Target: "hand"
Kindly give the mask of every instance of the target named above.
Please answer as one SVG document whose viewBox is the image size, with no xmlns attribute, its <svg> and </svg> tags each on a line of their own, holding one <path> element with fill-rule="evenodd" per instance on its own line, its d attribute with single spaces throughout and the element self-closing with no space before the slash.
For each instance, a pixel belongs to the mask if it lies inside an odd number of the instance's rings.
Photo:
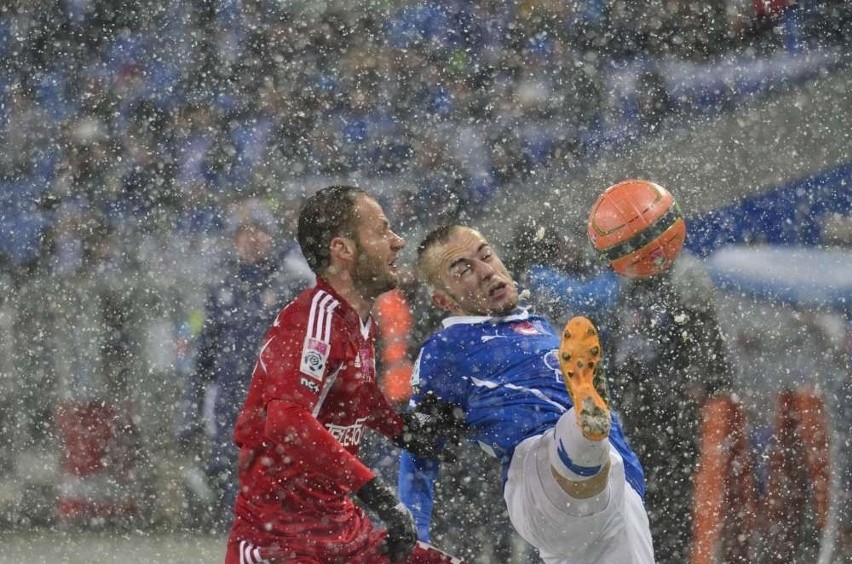
<svg viewBox="0 0 852 564">
<path fill-rule="evenodd" d="M 378 478 L 374 478 L 355 493 L 356 497 L 375 513 L 385 524 L 387 532 L 385 543 L 385 549 L 391 561 L 406 561 L 414 549 L 417 539 L 413 517 L 406 507 L 400 502 L 391 488 L 385 484 Z"/>
<path fill-rule="evenodd" d="M 427 393 L 417 404 L 414 409 L 414 412 L 428 417 L 429 424 L 428 426 L 436 432 L 449 436 L 452 435 L 457 439 L 461 437 L 466 429 L 465 416 L 464 411 L 458 406 L 440 399 L 433 393 Z"/>
<path fill-rule="evenodd" d="M 434 417 L 415 411 L 401 413 L 404 424 L 403 431 L 393 439 L 394 444 L 416 456 L 426 458 L 434 458 L 448 462 L 454 462 L 456 457 L 454 452 L 450 449 L 449 436 Z"/>
<path fill-rule="evenodd" d="M 458 444 L 466 428 L 463 410 L 453 405 L 439 400 L 432 394 L 428 394 L 422 401 L 418 403 L 414 410 L 400 414 L 404 422 L 403 432 L 392 440 L 398 446 L 417 456 L 428 458 L 436 458 L 443 461 L 452 462 L 456 460 L 456 454 L 452 448 Z"/>
<path fill-rule="evenodd" d="M 389 520 L 384 518 L 387 530 L 387 536 L 385 542 L 385 550 L 392 562 L 398 561 L 403 562 L 407 561 L 414 549 L 417 541 L 415 525 L 412 516 L 405 506 L 400 502 L 395 508 L 399 516 Z"/>
</svg>

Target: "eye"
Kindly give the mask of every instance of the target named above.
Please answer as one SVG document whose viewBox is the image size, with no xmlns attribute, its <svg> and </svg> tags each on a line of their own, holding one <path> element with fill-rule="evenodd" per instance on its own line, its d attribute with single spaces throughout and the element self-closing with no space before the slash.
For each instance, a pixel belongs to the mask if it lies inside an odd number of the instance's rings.
<svg viewBox="0 0 852 564">
<path fill-rule="evenodd" d="M 458 278 L 459 278 L 471 271 L 471 263 L 464 263 L 460 264 L 453 269 L 453 275 Z"/>
</svg>

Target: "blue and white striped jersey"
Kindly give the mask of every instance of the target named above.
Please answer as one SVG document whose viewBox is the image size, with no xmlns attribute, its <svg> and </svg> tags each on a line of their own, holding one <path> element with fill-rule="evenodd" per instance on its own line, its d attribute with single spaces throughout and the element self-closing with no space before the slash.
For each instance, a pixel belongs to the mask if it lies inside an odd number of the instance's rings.
<svg viewBox="0 0 852 564">
<path fill-rule="evenodd" d="M 442 400 L 463 408 L 470 438 L 501 461 L 504 485 L 514 448 L 525 439 L 543 433 L 554 426 L 559 418 L 572 404 L 562 379 L 557 356 L 560 339 L 546 318 L 530 314 L 527 310 L 519 309 L 508 317 L 451 317 L 444 320 L 442 329 L 433 335 L 422 347 L 413 372 L 414 405 L 427 393 L 433 393 Z M 401 499 L 414 513 L 420 539 L 427 539 L 431 515 L 433 487 L 438 475 L 438 461 L 418 458 L 404 452 L 400 464 L 399 490 Z M 626 441 L 615 413 L 609 440 L 623 458 L 627 481 L 644 498 L 643 473 L 638 459 Z"/>
</svg>

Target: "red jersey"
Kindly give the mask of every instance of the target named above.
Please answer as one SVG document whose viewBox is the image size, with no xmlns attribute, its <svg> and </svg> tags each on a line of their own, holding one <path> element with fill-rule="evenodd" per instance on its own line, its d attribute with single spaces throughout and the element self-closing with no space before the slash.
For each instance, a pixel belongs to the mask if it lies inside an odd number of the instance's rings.
<svg viewBox="0 0 852 564">
<path fill-rule="evenodd" d="M 307 547 L 315 543 L 331 543 L 344 554 L 369 541 L 372 529 L 369 519 L 348 496 L 375 476 L 356 456 L 365 425 L 391 438 L 401 433 L 403 423 L 384 398 L 376 382 L 372 318 L 363 324 L 357 312 L 320 278 L 315 287 L 304 291 L 281 311 L 264 338 L 246 401 L 235 425 L 235 440 L 239 448 L 239 491 L 235 509 L 235 533 L 261 544 L 275 543 L 280 546 Z"/>
</svg>

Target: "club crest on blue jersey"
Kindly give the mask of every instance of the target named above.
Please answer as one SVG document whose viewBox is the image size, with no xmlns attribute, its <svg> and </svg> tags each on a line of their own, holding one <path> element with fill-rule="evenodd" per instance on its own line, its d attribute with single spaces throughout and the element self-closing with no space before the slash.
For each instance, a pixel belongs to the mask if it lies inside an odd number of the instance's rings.
<svg viewBox="0 0 852 564">
<path fill-rule="evenodd" d="M 561 369 L 560 364 L 558 358 L 558 349 L 554 349 L 549 351 L 544 355 L 543 360 L 544 364 L 553 371 L 555 376 L 561 380 Z"/>
<path fill-rule="evenodd" d="M 513 331 L 518 334 L 525 335 L 541 335 L 545 334 L 544 330 L 539 326 L 528 320 L 518 322 L 514 323 L 513 322 L 510 326 Z"/>
</svg>

